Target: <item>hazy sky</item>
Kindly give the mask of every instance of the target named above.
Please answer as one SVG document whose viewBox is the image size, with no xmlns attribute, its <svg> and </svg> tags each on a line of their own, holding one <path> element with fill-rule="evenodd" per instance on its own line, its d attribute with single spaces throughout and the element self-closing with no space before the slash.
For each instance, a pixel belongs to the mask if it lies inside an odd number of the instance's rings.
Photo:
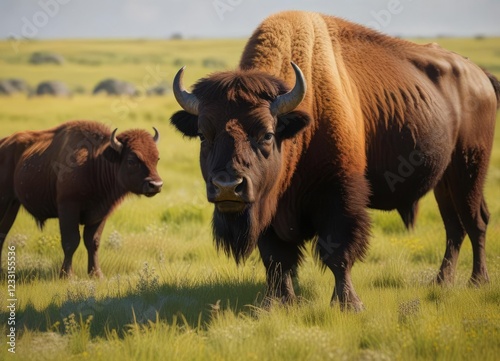
<svg viewBox="0 0 500 361">
<path fill-rule="evenodd" d="M 246 37 L 266 16 L 281 10 L 298 9 L 322 12 L 335 15 L 377 28 L 382 31 L 393 35 L 416 36 L 453 35 L 451 36 L 500 35 L 500 0 L 307 0 L 143 0 L 0 0 L 0 38 L 14 37 L 43 38 L 95 38 L 99 37 L 114 38 L 143 38 L 147 37 L 162 38 L 170 37 L 173 33 L 180 33 L 186 37 Z"/>
</svg>

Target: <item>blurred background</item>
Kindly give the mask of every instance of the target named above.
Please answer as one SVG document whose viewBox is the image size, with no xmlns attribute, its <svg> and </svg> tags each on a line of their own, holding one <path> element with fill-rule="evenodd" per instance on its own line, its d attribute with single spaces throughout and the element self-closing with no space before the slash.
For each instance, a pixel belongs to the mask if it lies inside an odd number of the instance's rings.
<svg viewBox="0 0 500 361">
<path fill-rule="evenodd" d="M 271 1 L 257 0 L 128 0 L 124 1 L 116 0 L 1 0 L 0 5 L 0 37 L 61 38 L 164 38 L 181 36 L 189 38 L 224 38 L 247 37 L 263 18 L 277 11 L 295 9 L 324 12 L 376 28 L 390 34 L 408 37 L 461 36 L 484 36 L 500 34 L 500 0 L 363 0 L 275 0 Z"/>
</svg>

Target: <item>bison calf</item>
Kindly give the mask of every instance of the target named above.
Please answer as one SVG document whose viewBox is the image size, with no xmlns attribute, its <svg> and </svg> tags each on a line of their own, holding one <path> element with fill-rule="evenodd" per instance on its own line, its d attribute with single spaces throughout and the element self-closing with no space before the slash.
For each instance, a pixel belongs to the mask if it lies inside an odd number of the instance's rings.
<svg viewBox="0 0 500 361">
<path fill-rule="evenodd" d="M 60 274 L 62 278 L 72 274 L 72 257 L 79 244 L 80 239 L 79 224 L 84 225 L 83 237 L 88 254 L 88 273 L 102 278 L 97 253 L 101 236 L 107 217 L 128 193 L 143 194 L 150 197 L 160 192 L 163 183 L 156 170 L 159 155 L 156 144 L 160 135 L 156 129 L 154 137 L 143 130 L 128 130 L 116 136 L 116 128 L 112 133 L 105 125 L 88 121 L 72 121 L 48 130 L 19 132 L 0 140 L 0 251 L 21 205 L 34 217 L 41 229 L 48 218 L 59 218 L 64 259 Z"/>
</svg>

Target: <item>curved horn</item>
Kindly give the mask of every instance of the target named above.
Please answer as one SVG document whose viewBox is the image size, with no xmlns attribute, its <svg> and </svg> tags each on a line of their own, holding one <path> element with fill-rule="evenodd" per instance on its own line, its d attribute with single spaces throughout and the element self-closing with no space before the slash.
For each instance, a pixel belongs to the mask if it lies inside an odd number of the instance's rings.
<svg viewBox="0 0 500 361">
<path fill-rule="evenodd" d="M 279 96 L 271 103 L 270 108 L 272 114 L 277 116 L 288 113 L 292 111 L 301 103 L 305 96 L 307 88 L 306 81 L 302 72 L 298 66 L 295 63 L 291 62 L 291 64 L 295 72 L 296 80 L 294 88 L 287 93 Z"/>
<path fill-rule="evenodd" d="M 123 148 L 123 144 L 116 138 L 117 127 L 112 133 L 110 139 L 110 144 L 113 149 L 119 153 L 121 153 Z"/>
<path fill-rule="evenodd" d="M 155 134 L 153 138 L 154 142 L 157 143 L 159 139 L 160 135 L 158 131 L 155 127 L 153 127 Z"/>
<path fill-rule="evenodd" d="M 190 93 L 183 87 L 182 82 L 183 74 L 185 67 L 184 65 L 177 73 L 174 79 L 173 85 L 173 89 L 174 95 L 177 101 L 182 108 L 187 112 L 193 115 L 198 115 L 199 104 L 199 100 L 194 94 Z"/>
</svg>

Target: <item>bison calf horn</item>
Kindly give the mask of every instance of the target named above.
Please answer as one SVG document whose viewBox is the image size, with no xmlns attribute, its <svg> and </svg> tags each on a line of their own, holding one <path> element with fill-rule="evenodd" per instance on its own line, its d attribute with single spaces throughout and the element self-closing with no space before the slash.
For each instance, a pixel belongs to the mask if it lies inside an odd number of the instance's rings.
<svg viewBox="0 0 500 361">
<path fill-rule="evenodd" d="M 121 153 L 123 148 L 123 144 L 116 138 L 117 127 L 112 133 L 110 139 L 110 144 L 113 149 L 119 153 Z"/>
<path fill-rule="evenodd" d="M 159 132 L 154 126 L 153 128 L 155 133 L 153 139 L 155 143 L 157 143 L 159 139 Z"/>
</svg>

